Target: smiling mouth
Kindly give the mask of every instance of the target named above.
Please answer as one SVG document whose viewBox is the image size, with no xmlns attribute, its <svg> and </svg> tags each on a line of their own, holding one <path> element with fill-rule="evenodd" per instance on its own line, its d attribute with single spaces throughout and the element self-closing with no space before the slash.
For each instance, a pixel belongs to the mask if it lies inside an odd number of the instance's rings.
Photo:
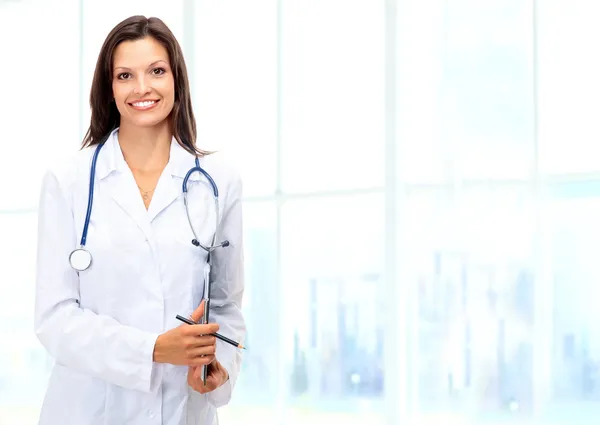
<svg viewBox="0 0 600 425">
<path fill-rule="evenodd" d="M 159 102 L 159 100 L 147 100 L 143 101 L 138 101 L 130 103 L 128 104 L 131 106 L 135 109 L 138 110 L 147 110 L 152 108 L 156 106 Z"/>
</svg>

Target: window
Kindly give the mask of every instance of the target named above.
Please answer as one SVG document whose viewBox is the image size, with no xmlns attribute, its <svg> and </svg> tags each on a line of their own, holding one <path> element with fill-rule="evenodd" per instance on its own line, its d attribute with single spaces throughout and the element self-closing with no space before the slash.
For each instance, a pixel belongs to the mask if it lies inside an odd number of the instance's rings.
<svg viewBox="0 0 600 425">
<path fill-rule="evenodd" d="M 277 365 L 279 361 L 281 327 L 278 318 L 281 311 L 278 307 L 278 300 L 280 292 L 277 265 L 277 257 L 273 254 L 278 250 L 277 229 L 277 210 L 275 202 L 254 202 L 244 204 L 244 223 L 245 287 L 243 310 L 248 330 L 248 334 L 245 344 L 248 349 L 244 353 L 242 369 L 231 408 L 231 415 L 235 416 L 236 412 L 258 406 L 271 406 L 275 404 L 278 390 L 278 374 Z M 256 391 L 257 382 L 260 382 L 261 391 Z"/>
<path fill-rule="evenodd" d="M 342 0 L 325 1 L 307 0 L 282 2 L 281 25 L 281 69 L 282 185 L 286 192 L 301 192 L 361 189 L 383 187 L 384 93 L 384 14 L 382 1 L 363 0 L 350 2 Z"/>
<path fill-rule="evenodd" d="M 296 200 L 287 202 L 282 209 L 282 282 L 284 313 L 279 319 L 285 323 L 287 334 L 284 342 L 287 384 L 285 390 L 289 396 L 288 408 L 291 416 L 300 409 L 310 409 L 316 418 L 328 411 L 337 413 L 336 420 L 345 423 L 355 415 L 376 424 L 383 404 L 385 372 L 383 362 L 384 331 L 388 325 L 384 321 L 384 259 L 383 197 L 380 193 L 323 199 Z"/>
<path fill-rule="evenodd" d="M 3 423 L 33 423 L 44 395 L 47 381 L 52 363 L 45 350 L 38 341 L 33 333 L 33 310 L 37 229 L 37 213 L 0 213 L 0 232 L 2 239 L 0 250 L 3 277 L 0 281 L 0 291 L 3 295 L 0 299 L 0 339 L 6 342 L 0 346 L 0 418 Z"/>
<path fill-rule="evenodd" d="M 19 209 L 28 210 L 37 208 L 41 178 L 47 166 L 78 144 L 79 94 L 79 65 L 78 2 L 74 0 L 53 0 L 45 2 L 32 2 L 0 3 L 0 35 L 3 40 L 18 40 L 18 42 L 2 42 L 3 67 L 0 73 L 4 82 L 2 86 L 3 98 L 11 101 L 0 102 L 0 114 L 2 118 L 3 152 L 0 156 L 0 181 L 7 182 L 14 181 L 14 176 L 19 176 L 19 184 L 3 184 L 0 193 L 0 210 Z M 60 14 L 62 22 L 61 26 L 47 16 Z"/>
<path fill-rule="evenodd" d="M 532 174 L 534 122 L 532 94 L 533 88 L 532 50 L 533 42 L 531 2 L 508 1 L 437 0 L 433 3 L 399 2 L 397 62 L 398 144 L 402 148 L 398 167 L 406 182 L 419 184 L 446 183 L 468 179 L 484 180 L 491 179 L 528 179 Z"/>
<path fill-rule="evenodd" d="M 554 300 L 553 331 L 553 349 L 551 354 L 554 365 L 551 378 L 553 392 L 557 403 L 578 402 L 580 407 L 587 400 L 596 399 L 599 394 L 599 377 L 597 372 L 600 359 L 598 348 L 598 335 L 595 324 L 598 320 L 597 300 L 599 295 L 597 257 L 600 240 L 597 218 L 600 211 L 600 193 L 595 191 L 582 195 L 581 191 L 572 186 L 568 193 L 562 188 L 553 192 L 555 196 L 549 206 L 551 214 L 553 247 L 551 267 L 554 283 L 551 294 Z"/>
<path fill-rule="evenodd" d="M 539 52 L 538 57 L 539 92 L 537 103 L 539 110 L 540 134 L 540 166 L 545 174 L 580 173 L 597 173 L 600 169 L 597 159 L 600 155 L 600 146 L 597 141 L 599 133 L 597 125 L 598 107 L 597 100 L 600 94 L 600 83 L 597 76 L 600 71 L 600 62 L 594 52 L 600 31 L 597 22 L 600 15 L 600 3 L 582 0 L 573 2 L 551 0 L 540 3 L 537 23 L 538 27 Z"/>
<path fill-rule="evenodd" d="M 409 284 L 415 286 L 416 302 L 414 321 L 408 325 L 416 331 L 410 343 L 417 351 L 414 362 L 417 385 L 414 389 L 420 415 L 425 418 L 453 414 L 475 418 L 485 415 L 504 415 L 514 410 L 529 411 L 532 407 L 534 381 L 535 309 L 535 264 L 533 254 L 533 203 L 527 187 L 501 187 L 466 188 L 463 193 L 449 193 L 441 190 L 412 192 L 406 200 L 406 226 L 409 230 L 406 243 L 410 247 Z"/>
</svg>

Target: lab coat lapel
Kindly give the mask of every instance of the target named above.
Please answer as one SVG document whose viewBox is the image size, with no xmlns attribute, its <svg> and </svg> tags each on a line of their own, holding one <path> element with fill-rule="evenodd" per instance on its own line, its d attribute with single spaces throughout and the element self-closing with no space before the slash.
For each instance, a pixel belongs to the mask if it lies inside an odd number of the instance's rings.
<svg viewBox="0 0 600 425">
<path fill-rule="evenodd" d="M 194 157 L 179 145 L 175 138 L 172 138 L 169 163 L 162 174 L 156 189 L 148 211 L 150 222 L 166 208 L 179 198 L 183 196 L 183 180 L 188 170 L 195 166 Z M 198 179 L 198 172 L 191 175 L 189 180 L 193 181 Z"/>
<path fill-rule="evenodd" d="M 167 167 L 160 178 L 148 210 L 148 218 L 151 223 L 159 214 L 178 198 L 182 193 L 181 187 L 177 183 L 176 179 L 172 178 L 169 168 L 171 167 Z"/>
<path fill-rule="evenodd" d="M 131 172 L 124 171 L 118 174 L 115 174 L 108 179 L 107 183 L 109 187 L 109 193 L 112 198 L 121 208 L 124 212 L 128 214 L 133 221 L 142 231 L 148 240 L 152 240 L 152 231 L 149 217 L 136 185 L 135 180 Z"/>
<path fill-rule="evenodd" d="M 151 227 L 149 218 L 132 173 L 125 161 L 118 142 L 118 129 L 115 129 L 107 141 L 105 146 L 99 156 L 98 163 L 98 177 L 106 188 L 109 195 L 115 202 L 133 221 L 141 230 L 147 239 L 151 241 Z"/>
</svg>

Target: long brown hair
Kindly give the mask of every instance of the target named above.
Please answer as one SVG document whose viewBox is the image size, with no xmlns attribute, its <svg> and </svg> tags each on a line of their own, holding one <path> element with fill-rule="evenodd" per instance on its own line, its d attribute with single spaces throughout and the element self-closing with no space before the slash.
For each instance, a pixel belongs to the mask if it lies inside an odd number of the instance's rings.
<svg viewBox="0 0 600 425">
<path fill-rule="evenodd" d="M 189 152 L 195 155 L 203 156 L 211 153 L 196 147 L 197 132 L 195 118 L 193 112 L 187 71 L 181 47 L 173 34 L 163 21 L 155 17 L 133 16 L 126 19 L 114 27 L 107 37 L 100 51 L 97 61 L 90 94 L 91 119 L 89 127 L 82 143 L 82 148 L 100 143 L 114 129 L 120 125 L 120 115 L 116 105 L 113 100 L 112 84 L 113 74 L 113 58 L 116 47 L 123 41 L 135 41 L 149 36 L 155 39 L 164 46 L 168 53 L 174 78 L 175 92 L 174 106 L 170 116 L 174 137 L 181 146 Z"/>
</svg>

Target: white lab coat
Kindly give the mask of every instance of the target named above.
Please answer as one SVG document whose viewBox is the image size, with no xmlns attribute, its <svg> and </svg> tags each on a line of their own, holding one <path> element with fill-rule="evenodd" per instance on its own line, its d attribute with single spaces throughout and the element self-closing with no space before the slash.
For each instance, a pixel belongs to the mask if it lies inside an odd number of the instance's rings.
<svg viewBox="0 0 600 425">
<path fill-rule="evenodd" d="M 146 210 L 132 174 L 122 155 L 116 129 L 99 153 L 92 214 L 88 232 L 87 247 L 94 257 L 91 269 L 78 273 L 71 269 L 67 256 L 79 244 L 86 215 L 91 158 L 96 147 L 86 148 L 70 159 L 48 171 L 44 178 L 40 203 L 35 315 L 35 333 L 55 361 L 41 412 L 39 425 L 212 425 L 218 423 L 216 409 L 229 402 L 240 368 L 241 357 L 238 349 L 217 340 L 217 358 L 228 371 L 230 378 L 223 386 L 206 395 L 195 392 L 187 383 L 187 367 L 153 363 L 153 350 L 157 335 L 183 324 L 174 318 L 177 314 L 188 316 L 199 304 L 203 295 L 202 272 L 206 259 L 205 251 L 190 244 L 193 237 L 184 211 L 182 183 L 187 171 L 194 166 L 194 157 L 172 140 L 169 162 L 159 180 L 150 207 Z M 212 176 L 219 188 L 221 236 L 231 244 L 214 252 L 210 320 L 220 325 L 219 333 L 242 342 L 246 331 L 241 309 L 243 282 L 241 183 L 237 173 L 215 154 L 200 159 L 202 167 Z M 215 228 L 215 211 L 211 188 L 205 178 L 194 172 L 189 183 L 190 212 L 195 228 L 204 244 L 209 244 Z"/>
</svg>

